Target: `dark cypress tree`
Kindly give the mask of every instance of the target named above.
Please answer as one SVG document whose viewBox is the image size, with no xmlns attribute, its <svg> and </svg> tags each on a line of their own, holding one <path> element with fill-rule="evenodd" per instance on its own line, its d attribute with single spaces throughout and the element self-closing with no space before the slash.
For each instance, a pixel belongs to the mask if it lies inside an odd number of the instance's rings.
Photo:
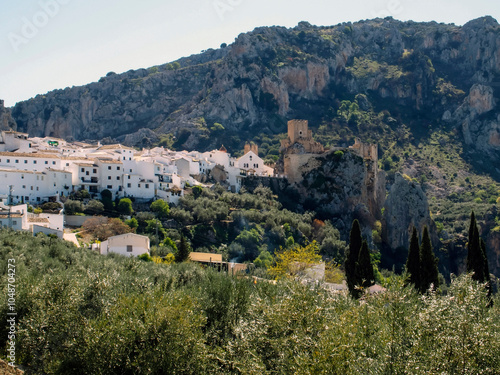
<svg viewBox="0 0 500 375">
<path fill-rule="evenodd" d="M 439 284 L 438 273 L 437 261 L 438 261 L 433 252 L 429 234 L 427 227 L 428 226 L 424 226 L 422 238 L 422 243 L 420 249 L 420 292 L 425 293 L 429 289 L 432 283 L 434 288 L 437 288 Z"/>
<path fill-rule="evenodd" d="M 409 275 L 408 280 L 409 283 L 414 285 L 417 290 L 420 290 L 420 250 L 417 229 L 413 226 L 412 236 L 410 241 L 410 245 L 406 265 L 406 269 Z"/>
<path fill-rule="evenodd" d="M 356 264 L 356 278 L 362 287 L 366 288 L 374 284 L 374 279 L 375 279 L 373 267 L 371 260 L 369 248 L 366 240 L 363 240 L 361 248 L 359 254 L 358 261 Z"/>
<path fill-rule="evenodd" d="M 467 256 L 467 272 L 473 273 L 472 278 L 479 282 L 485 282 L 489 276 L 489 270 L 484 242 L 482 240 L 479 235 L 477 224 L 474 212 L 471 212 L 471 221 L 469 229 L 469 236 L 467 246 L 468 253 Z"/>
<path fill-rule="evenodd" d="M 352 295 L 355 289 L 355 285 L 359 285 L 359 281 L 356 277 L 356 264 L 359 258 L 359 255 L 362 244 L 361 229 L 358 220 L 354 220 L 351 227 L 350 236 L 349 248 L 347 251 L 345 258 L 345 269 L 347 285 Z"/>
<path fill-rule="evenodd" d="M 177 257 L 176 255 L 175 260 L 178 264 L 179 263 L 186 261 L 189 257 L 190 250 L 189 245 L 184 235 L 181 235 L 181 237 L 179 247 L 177 253 Z"/>
</svg>

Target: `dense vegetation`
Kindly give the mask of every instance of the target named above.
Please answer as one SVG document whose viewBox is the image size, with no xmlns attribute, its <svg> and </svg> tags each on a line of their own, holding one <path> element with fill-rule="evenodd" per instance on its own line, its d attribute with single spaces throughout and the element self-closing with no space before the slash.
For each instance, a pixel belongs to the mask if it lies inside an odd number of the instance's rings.
<svg viewBox="0 0 500 375">
<path fill-rule="evenodd" d="M 500 370 L 500 302 L 497 296 L 493 307 L 488 307 L 487 292 L 482 285 L 465 276 L 453 280 L 446 296 L 431 293 L 421 296 L 412 287 L 405 287 L 403 277 L 392 277 L 387 280 L 387 292 L 355 301 L 348 296 L 290 281 L 283 281 L 276 284 L 260 281 L 255 284 L 247 277 L 235 278 L 188 263 L 165 265 L 117 256 L 101 256 L 59 240 L 1 229 L 0 234 L 0 274 L 6 279 L 7 259 L 16 259 L 17 358 L 19 363 L 26 365 L 28 374 L 194 374 L 210 373 L 251 374 L 281 373 L 286 374 L 388 374 L 405 373 L 418 374 L 439 373 L 498 374 Z M 6 283 L 1 283 L 0 304 L 1 318 L 6 321 Z M 0 328 L 0 346 L 5 348 L 7 333 L 3 324 Z"/>
<path fill-rule="evenodd" d="M 157 215 L 147 211 L 137 211 L 132 219 L 137 219 L 137 233 L 149 235 L 154 246 L 153 252 L 163 256 L 167 253 L 175 251 L 173 242 L 179 242 L 182 234 L 190 241 L 193 250 L 222 253 L 226 259 L 237 259 L 241 262 L 253 261 L 262 254 L 273 254 L 281 248 L 288 248 L 296 244 L 302 245 L 316 240 L 321 254 L 327 259 L 342 263 L 346 244 L 340 240 L 339 231 L 333 227 L 329 221 L 317 220 L 315 212 L 297 213 L 284 209 L 269 188 L 257 187 L 252 194 L 242 191 L 238 194 L 229 192 L 218 185 L 212 189 L 196 187 L 181 200 L 178 205 L 169 209 L 168 213 Z"/>
</svg>

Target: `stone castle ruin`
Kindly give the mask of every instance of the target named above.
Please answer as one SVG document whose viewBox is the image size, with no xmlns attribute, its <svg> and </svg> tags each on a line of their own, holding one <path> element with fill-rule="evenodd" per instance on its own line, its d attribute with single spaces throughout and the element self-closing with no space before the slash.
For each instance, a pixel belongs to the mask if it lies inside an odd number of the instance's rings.
<svg viewBox="0 0 500 375">
<path fill-rule="evenodd" d="M 332 148 L 327 150 L 318 142 L 314 141 L 312 134 L 312 130 L 308 129 L 308 120 L 290 120 L 288 123 L 288 137 L 281 141 L 281 145 L 280 150 L 282 158 L 277 166 L 277 175 L 281 174 L 286 176 L 290 182 L 295 183 L 301 181 L 303 173 L 303 167 L 314 157 L 327 152 L 332 152 L 338 150 L 342 150 L 342 148 Z M 378 162 L 378 146 L 375 144 L 365 144 L 356 138 L 354 145 L 348 147 L 351 151 L 364 159 L 367 169 L 366 187 L 373 192 L 377 184 Z"/>
</svg>

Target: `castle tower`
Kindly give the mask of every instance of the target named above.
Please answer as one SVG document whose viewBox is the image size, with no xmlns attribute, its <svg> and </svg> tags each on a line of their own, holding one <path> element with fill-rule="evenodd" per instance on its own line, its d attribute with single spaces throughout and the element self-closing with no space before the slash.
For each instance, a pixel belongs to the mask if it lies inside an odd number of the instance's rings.
<svg viewBox="0 0 500 375">
<path fill-rule="evenodd" d="M 297 119 L 288 121 L 288 137 L 291 143 L 292 144 L 296 143 L 299 139 L 306 139 L 312 136 L 312 132 L 308 131 L 308 120 L 295 120 Z"/>
</svg>

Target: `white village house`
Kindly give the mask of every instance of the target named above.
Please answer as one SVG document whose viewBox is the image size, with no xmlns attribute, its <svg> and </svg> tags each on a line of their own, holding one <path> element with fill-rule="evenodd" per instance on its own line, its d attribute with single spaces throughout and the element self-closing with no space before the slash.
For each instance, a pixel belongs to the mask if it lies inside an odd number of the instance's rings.
<svg viewBox="0 0 500 375">
<path fill-rule="evenodd" d="M 146 236 L 140 235 L 132 233 L 128 233 L 124 234 L 111 237 L 101 243 L 100 254 L 105 255 L 111 253 L 115 253 L 127 256 L 134 257 L 139 256 L 146 253 L 149 254 L 150 244 L 150 239 Z"/>
</svg>

